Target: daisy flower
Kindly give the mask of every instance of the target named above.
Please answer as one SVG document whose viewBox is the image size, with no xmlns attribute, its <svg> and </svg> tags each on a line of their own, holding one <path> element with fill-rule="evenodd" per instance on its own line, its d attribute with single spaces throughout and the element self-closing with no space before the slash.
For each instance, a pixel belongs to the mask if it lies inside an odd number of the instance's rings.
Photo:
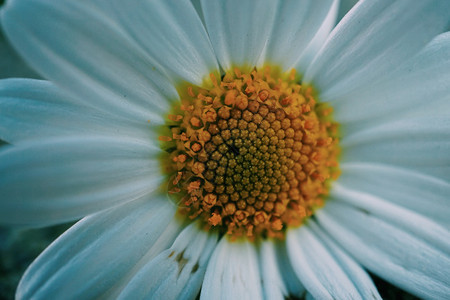
<svg viewBox="0 0 450 300">
<path fill-rule="evenodd" d="M 320 299 L 376 299 L 380 297 L 366 269 L 418 297 L 441 299 L 450 296 L 450 206 L 447 199 L 450 192 L 450 34 L 446 32 L 450 19 L 450 1 L 372 0 L 361 1 L 334 27 L 339 1 L 156 1 L 97 1 L 10 0 L 4 6 L 0 17 L 7 36 L 21 55 L 48 81 L 25 79 L 0 80 L 0 138 L 9 143 L 0 149 L 0 217 L 3 224 L 22 226 L 42 226 L 82 219 L 49 246 L 30 266 L 20 282 L 16 297 L 22 299 L 150 298 L 155 299 L 279 299 L 305 296 Z"/>
</svg>

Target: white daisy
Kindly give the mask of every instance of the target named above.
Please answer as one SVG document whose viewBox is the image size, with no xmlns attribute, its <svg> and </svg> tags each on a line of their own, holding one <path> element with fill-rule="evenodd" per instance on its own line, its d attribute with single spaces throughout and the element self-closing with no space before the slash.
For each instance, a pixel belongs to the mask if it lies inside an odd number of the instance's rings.
<svg viewBox="0 0 450 300">
<path fill-rule="evenodd" d="M 11 144 L 0 149 L 0 222 L 10 225 L 44 226 L 83 218 L 46 249 L 27 270 L 17 289 L 18 299 L 152 298 L 251 299 L 311 296 L 318 299 L 381 298 L 364 268 L 419 297 L 441 299 L 450 295 L 449 169 L 450 33 L 444 33 L 450 23 L 450 1 L 396 0 L 360 1 L 333 30 L 339 1 L 202 1 L 195 8 L 190 1 L 92 1 L 8 0 L 0 16 L 7 36 L 22 56 L 49 81 L 10 79 L 0 81 L 0 138 Z M 334 111 L 332 120 L 327 115 L 330 106 Z M 342 173 L 337 180 L 337 165 Z"/>
</svg>

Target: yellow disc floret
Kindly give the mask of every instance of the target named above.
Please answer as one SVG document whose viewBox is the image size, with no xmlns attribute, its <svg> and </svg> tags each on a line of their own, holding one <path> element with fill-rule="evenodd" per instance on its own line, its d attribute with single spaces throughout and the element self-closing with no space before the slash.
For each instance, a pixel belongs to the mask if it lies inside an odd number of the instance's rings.
<svg viewBox="0 0 450 300">
<path fill-rule="evenodd" d="M 201 219 L 207 230 L 217 229 L 233 238 L 245 236 L 252 240 L 256 238 L 273 237 L 282 238 L 287 227 L 301 225 L 305 218 L 312 215 L 315 208 L 322 206 L 328 191 L 329 180 L 337 177 L 339 173 L 337 159 L 338 153 L 337 124 L 330 119 L 331 108 L 316 101 L 313 88 L 300 85 L 294 70 L 288 74 L 277 73 L 270 66 L 260 70 L 255 69 L 248 75 L 237 69 L 227 72 L 220 81 L 212 75 L 209 88 L 184 85 L 180 93 L 181 103 L 173 109 L 160 139 L 166 154 L 163 160 L 164 171 L 169 177 L 169 193 L 178 205 L 179 214 L 194 219 Z"/>
</svg>

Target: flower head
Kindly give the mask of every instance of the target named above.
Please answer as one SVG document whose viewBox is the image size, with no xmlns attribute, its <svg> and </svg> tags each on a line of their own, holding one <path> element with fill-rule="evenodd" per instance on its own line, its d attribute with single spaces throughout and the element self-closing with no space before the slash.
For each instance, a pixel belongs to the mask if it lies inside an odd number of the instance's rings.
<svg viewBox="0 0 450 300">
<path fill-rule="evenodd" d="M 443 298 L 449 294 L 450 246 L 448 191 L 450 193 L 448 123 L 450 84 L 450 34 L 445 32 L 450 20 L 450 2 L 444 0 L 414 1 L 361 1 L 334 27 L 339 1 L 101 1 L 14 0 L 4 6 L 1 20 L 8 38 L 28 62 L 48 81 L 12 79 L 0 81 L 0 138 L 11 144 L 0 148 L 0 216 L 3 224 L 42 226 L 83 218 L 47 248 L 27 270 L 17 290 L 18 298 L 157 298 L 250 299 L 312 296 L 319 299 L 381 298 L 364 268 L 422 298 Z"/>
<path fill-rule="evenodd" d="M 312 87 L 305 87 L 299 84 L 293 68 L 288 75 L 281 76 L 272 70 L 270 66 L 265 66 L 262 71 L 256 68 L 249 74 L 242 73 L 238 68 L 225 74 L 219 82 L 212 73 L 210 86 L 196 89 L 188 85 L 185 92 L 180 92 L 180 102 L 168 116 L 168 123 L 162 126 L 162 147 L 165 151 L 161 158 L 163 169 L 169 178 L 168 192 L 179 206 L 179 213 L 193 219 L 201 219 L 208 230 L 217 230 L 234 240 L 241 237 L 254 241 L 260 238 L 283 238 L 287 228 L 301 225 L 305 219 L 313 214 L 315 208 L 322 206 L 331 180 L 338 177 L 338 126 L 330 118 L 331 109 L 314 98 Z"/>
</svg>

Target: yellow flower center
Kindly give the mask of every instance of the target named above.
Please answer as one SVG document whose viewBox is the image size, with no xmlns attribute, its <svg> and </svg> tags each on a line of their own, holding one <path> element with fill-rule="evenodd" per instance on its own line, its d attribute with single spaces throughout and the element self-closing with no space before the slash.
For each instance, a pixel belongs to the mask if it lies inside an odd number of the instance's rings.
<svg viewBox="0 0 450 300">
<path fill-rule="evenodd" d="M 293 69 L 289 74 L 282 74 L 269 67 L 259 70 L 255 69 L 246 74 L 237 69 L 226 73 L 220 81 L 212 75 L 209 87 L 200 87 L 184 84 L 180 91 L 181 103 L 174 107 L 160 138 L 165 154 L 162 160 L 163 169 L 169 180 L 169 193 L 177 204 L 180 215 L 193 219 L 201 219 L 206 230 L 216 229 L 233 238 L 245 236 L 250 239 L 272 237 L 282 238 L 288 226 L 298 226 L 318 208 L 324 204 L 324 198 L 327 194 L 330 179 L 335 179 L 339 174 L 337 159 L 338 153 L 337 124 L 331 120 L 331 107 L 317 102 L 313 88 L 302 86 Z"/>
</svg>

